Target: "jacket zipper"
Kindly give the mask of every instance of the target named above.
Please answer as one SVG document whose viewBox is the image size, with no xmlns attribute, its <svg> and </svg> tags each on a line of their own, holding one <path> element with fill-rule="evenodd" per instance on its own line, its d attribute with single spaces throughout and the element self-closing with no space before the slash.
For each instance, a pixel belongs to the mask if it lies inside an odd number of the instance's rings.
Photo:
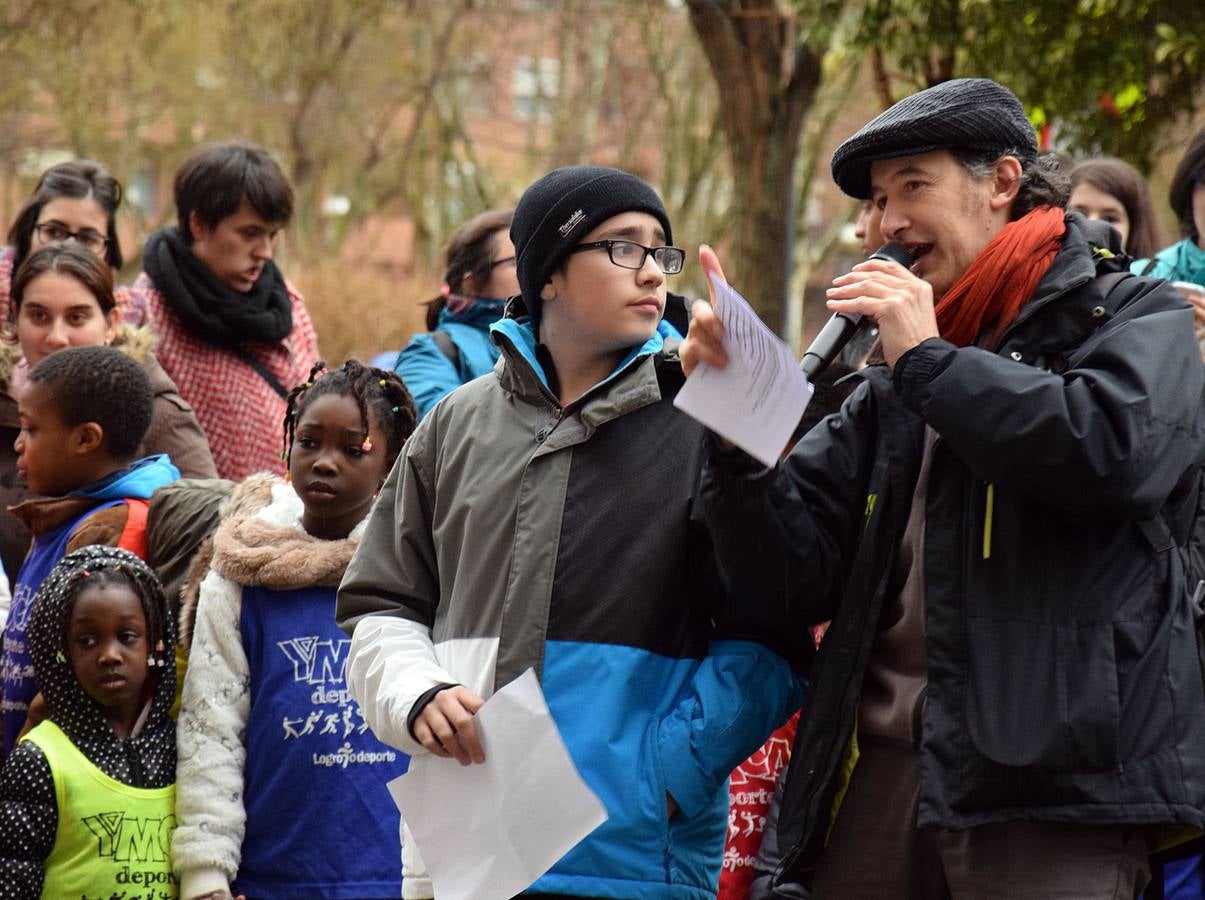
<svg viewBox="0 0 1205 900">
<path fill-rule="evenodd" d="M 983 524 L 982 549 L 982 559 L 987 560 L 991 558 L 992 533 L 994 514 L 994 484 L 989 482 L 986 486 L 985 493 L 985 504 Z"/>
</svg>

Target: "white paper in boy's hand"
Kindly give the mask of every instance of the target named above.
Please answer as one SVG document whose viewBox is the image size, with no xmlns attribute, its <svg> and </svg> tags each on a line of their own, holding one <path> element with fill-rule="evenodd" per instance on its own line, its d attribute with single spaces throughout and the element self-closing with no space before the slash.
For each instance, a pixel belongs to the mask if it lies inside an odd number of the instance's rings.
<svg viewBox="0 0 1205 900">
<path fill-rule="evenodd" d="M 773 466 L 787 445 L 811 398 L 814 389 L 800 369 L 793 353 L 759 318 L 743 297 L 714 273 L 709 273 L 715 294 L 715 312 L 725 330 L 723 346 L 728 355 L 728 366 L 721 370 L 700 362 L 673 401 L 676 406 L 719 435 L 736 445 L 767 466 Z"/>
<path fill-rule="evenodd" d="M 475 721 L 487 760 L 482 764 L 463 767 L 455 760 L 424 754 L 413 758 L 406 773 L 387 784 L 431 877 L 438 900 L 507 900 L 522 892 L 587 835 L 608 819 L 604 806 L 579 776 L 547 707 L 534 671 L 530 669 L 500 690 L 476 712 Z"/>
</svg>

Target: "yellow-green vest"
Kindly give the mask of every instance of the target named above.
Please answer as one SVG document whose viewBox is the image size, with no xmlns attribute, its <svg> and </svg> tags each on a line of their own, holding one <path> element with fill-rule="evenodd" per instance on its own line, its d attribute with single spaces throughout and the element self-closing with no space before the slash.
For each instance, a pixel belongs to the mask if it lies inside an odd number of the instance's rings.
<svg viewBox="0 0 1205 900">
<path fill-rule="evenodd" d="M 42 898 L 125 896 L 131 900 L 174 900 L 178 895 L 178 882 L 171 870 L 170 847 L 174 826 L 174 785 L 155 789 L 137 788 L 120 783 L 97 768 L 52 721 L 46 720 L 24 737 L 43 750 L 53 776 L 58 816 L 54 847 L 46 860 Z"/>
</svg>

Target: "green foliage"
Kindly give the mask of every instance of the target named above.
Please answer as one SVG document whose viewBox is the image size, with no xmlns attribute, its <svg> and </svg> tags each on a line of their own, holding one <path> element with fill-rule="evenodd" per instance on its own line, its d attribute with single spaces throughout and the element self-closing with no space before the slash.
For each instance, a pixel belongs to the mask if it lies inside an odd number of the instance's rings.
<svg viewBox="0 0 1205 900">
<path fill-rule="evenodd" d="M 1077 154 L 1107 153 L 1128 159 L 1147 170 L 1162 147 L 1169 125 L 1199 108 L 1205 77 L 1200 5 L 1183 0 L 1047 0 L 1040 4 L 1015 0 L 868 0 L 863 18 L 862 46 L 884 48 L 890 64 L 890 88 L 898 97 L 950 77 L 984 75 L 1008 85 L 1021 97 L 1036 125 L 1053 124 L 1059 146 Z"/>
</svg>

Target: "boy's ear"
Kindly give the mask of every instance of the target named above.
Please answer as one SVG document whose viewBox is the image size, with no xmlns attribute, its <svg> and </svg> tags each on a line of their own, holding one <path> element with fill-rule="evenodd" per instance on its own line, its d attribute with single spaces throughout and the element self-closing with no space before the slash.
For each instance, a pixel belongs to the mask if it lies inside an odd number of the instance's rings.
<svg viewBox="0 0 1205 900">
<path fill-rule="evenodd" d="M 194 241 L 198 239 L 205 240 L 208 236 L 210 230 L 207 224 L 201 217 L 197 211 L 193 210 L 189 214 L 188 220 L 189 230 Z"/>
<path fill-rule="evenodd" d="M 70 444 L 71 449 L 76 456 L 83 456 L 96 452 L 104 446 L 104 433 L 103 428 L 98 422 L 86 422 L 78 425 L 73 429 Z"/>
</svg>

